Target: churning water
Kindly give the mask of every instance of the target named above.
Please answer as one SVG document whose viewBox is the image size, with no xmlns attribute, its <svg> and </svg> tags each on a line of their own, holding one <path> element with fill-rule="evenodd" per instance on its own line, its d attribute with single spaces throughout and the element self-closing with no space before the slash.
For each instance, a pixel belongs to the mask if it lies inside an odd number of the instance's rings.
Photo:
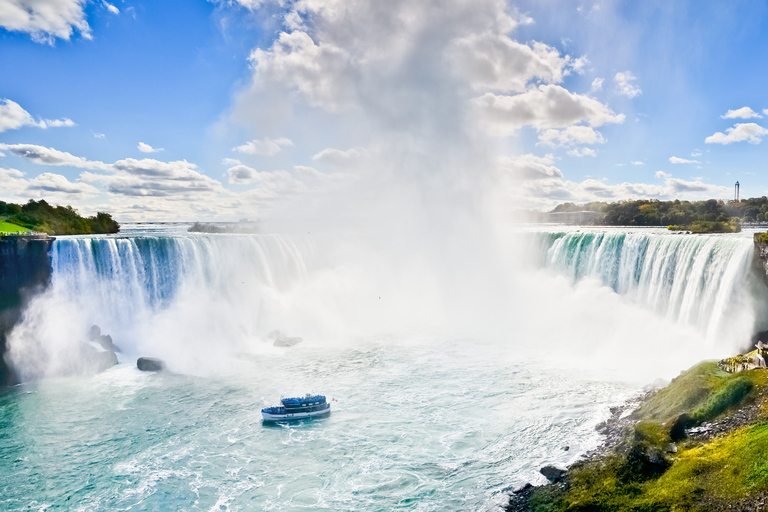
<svg viewBox="0 0 768 512">
<path fill-rule="evenodd" d="M 536 265 L 510 279 L 519 300 L 498 304 L 504 296 L 470 297 L 480 308 L 504 311 L 496 329 L 453 329 L 452 317 L 434 306 L 444 289 L 421 267 L 392 269 L 368 254 L 350 251 L 340 239 L 269 235 L 189 235 L 177 229 L 141 227 L 118 237 L 61 237 L 52 249 L 53 278 L 50 288 L 30 305 L 23 321 L 12 333 L 8 357 L 27 382 L 0 394 L 0 507 L 4 510 L 490 510 L 505 502 L 504 491 L 529 481 L 541 482 L 538 468 L 548 463 L 567 464 L 600 442 L 593 426 L 608 415 L 608 408 L 623 401 L 655 376 L 670 376 L 709 353 L 728 352 L 742 335 L 719 339 L 717 332 L 753 329 L 758 312 L 749 271 L 751 247 L 748 237 L 683 237 L 651 232 L 608 230 L 520 233 L 535 254 Z M 336 399 L 330 418 L 287 426 L 264 426 L 259 410 L 285 396 L 312 391 Z M 76 349 L 91 324 L 98 324 L 122 349 L 119 365 L 95 376 L 71 375 Z M 172 372 L 148 375 L 135 369 L 136 356 L 164 357 Z M 291 348 L 272 347 L 270 334 L 276 329 L 305 340 Z"/>
</svg>

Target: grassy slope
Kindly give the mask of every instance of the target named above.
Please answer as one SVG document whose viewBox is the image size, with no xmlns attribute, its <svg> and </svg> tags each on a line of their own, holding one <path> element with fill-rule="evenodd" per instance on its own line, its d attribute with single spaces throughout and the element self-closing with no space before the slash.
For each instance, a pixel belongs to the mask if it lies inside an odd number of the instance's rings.
<svg viewBox="0 0 768 512">
<path fill-rule="evenodd" d="M 29 231 L 29 229 L 4 220 L 0 220 L 0 232 L 8 232 L 12 233 L 21 232 L 25 232 Z"/>
<path fill-rule="evenodd" d="M 753 402 L 768 389 L 768 371 L 754 370 L 731 375 L 718 369 L 715 362 L 705 362 L 695 366 L 674 380 L 670 385 L 647 400 L 635 413 L 638 422 L 628 436 L 626 443 L 600 459 L 575 464 L 569 471 L 569 484 L 565 489 L 552 486 L 538 487 L 531 501 L 532 509 L 538 512 L 573 511 L 652 511 L 683 510 L 690 511 L 725 510 L 735 503 L 768 492 L 768 415 L 763 407 L 758 421 L 703 443 L 685 440 L 677 444 L 677 454 L 664 454 L 671 466 L 659 476 L 638 474 L 629 461 L 629 453 L 636 448 L 664 453 L 670 442 L 669 429 L 679 415 L 687 413 L 697 422 L 714 420 L 737 408 Z"/>
</svg>

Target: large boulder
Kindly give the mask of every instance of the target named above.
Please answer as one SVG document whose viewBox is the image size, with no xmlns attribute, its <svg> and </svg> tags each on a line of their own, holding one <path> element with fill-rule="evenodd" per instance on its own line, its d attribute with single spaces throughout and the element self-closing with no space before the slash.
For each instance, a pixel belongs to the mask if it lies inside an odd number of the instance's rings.
<svg viewBox="0 0 768 512">
<path fill-rule="evenodd" d="M 280 331 L 278 330 L 271 333 L 269 335 L 275 339 L 273 345 L 277 347 L 290 347 L 302 342 L 304 340 L 300 337 L 289 337 L 285 335 Z"/>
<path fill-rule="evenodd" d="M 551 465 L 540 468 L 540 473 L 546 477 L 551 483 L 556 483 L 561 481 L 565 478 L 567 471 L 564 469 L 558 468 Z"/>
<path fill-rule="evenodd" d="M 165 364 L 163 360 L 157 358 L 145 357 L 140 357 L 137 361 L 137 367 L 140 371 L 155 372 L 163 371 L 165 368 Z"/>
</svg>

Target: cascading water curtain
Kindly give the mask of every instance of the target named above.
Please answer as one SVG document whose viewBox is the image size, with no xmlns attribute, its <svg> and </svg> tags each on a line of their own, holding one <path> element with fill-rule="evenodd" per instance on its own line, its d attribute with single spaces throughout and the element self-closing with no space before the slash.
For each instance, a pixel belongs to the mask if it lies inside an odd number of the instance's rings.
<svg viewBox="0 0 768 512">
<path fill-rule="evenodd" d="M 715 343 L 736 322 L 753 322 L 754 313 L 748 280 L 753 248 L 752 240 L 743 237 L 675 235 L 640 233 L 573 232 L 569 233 L 540 233 L 545 251 L 541 253 L 544 265 L 577 281 L 587 278 L 599 279 L 604 285 L 640 304 L 672 320 L 692 326 L 705 336 L 708 343 Z"/>
</svg>

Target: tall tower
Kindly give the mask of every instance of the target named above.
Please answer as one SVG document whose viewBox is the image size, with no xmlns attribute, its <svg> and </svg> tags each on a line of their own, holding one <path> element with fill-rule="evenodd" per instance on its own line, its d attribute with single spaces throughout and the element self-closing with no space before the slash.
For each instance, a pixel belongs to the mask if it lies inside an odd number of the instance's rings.
<svg viewBox="0 0 768 512">
<path fill-rule="evenodd" d="M 735 184 L 735 201 L 739 202 L 739 193 L 740 185 L 738 181 Z"/>
</svg>

